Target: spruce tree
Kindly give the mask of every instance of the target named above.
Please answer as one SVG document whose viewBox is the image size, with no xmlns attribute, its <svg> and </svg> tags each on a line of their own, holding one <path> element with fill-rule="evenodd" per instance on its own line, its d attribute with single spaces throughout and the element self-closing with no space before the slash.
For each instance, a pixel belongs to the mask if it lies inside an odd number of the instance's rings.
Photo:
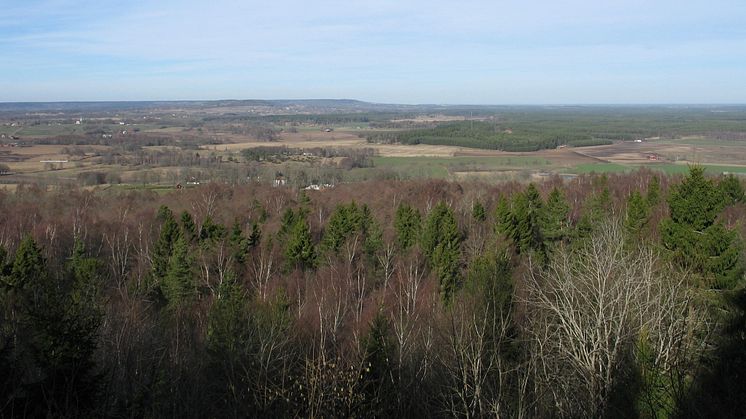
<svg viewBox="0 0 746 419">
<path fill-rule="evenodd" d="M 396 232 L 396 243 L 399 249 L 406 251 L 407 250 L 417 243 L 420 235 L 422 221 L 419 211 L 405 203 L 400 203 L 396 211 L 394 225 Z"/>
<path fill-rule="evenodd" d="M 542 213 L 541 224 L 541 230 L 546 241 L 551 244 L 560 242 L 567 237 L 568 221 L 567 221 L 570 210 L 570 207 L 564 195 L 556 186 L 549 194 L 545 208 Z"/>
<path fill-rule="evenodd" d="M 251 231 L 248 238 L 247 242 L 248 246 L 252 248 L 257 246 L 260 244 L 262 235 L 261 230 L 257 222 L 252 223 Z"/>
<path fill-rule="evenodd" d="M 34 240 L 30 236 L 26 236 L 21 242 L 16 253 L 16 256 L 12 266 L 10 278 L 8 282 L 12 286 L 19 289 L 30 289 L 37 288 L 47 281 L 46 262 L 41 253 L 41 251 Z"/>
<path fill-rule="evenodd" d="M 484 222 L 486 219 L 486 211 L 484 207 L 480 201 L 475 201 L 472 207 L 472 217 L 475 221 L 480 222 Z"/>
<path fill-rule="evenodd" d="M 165 276 L 168 269 L 169 262 L 175 241 L 182 235 L 178 225 L 170 209 L 165 206 L 161 206 L 158 212 L 158 218 L 162 223 L 159 237 L 153 248 L 151 257 L 152 275 L 154 281 L 156 285 Z"/>
<path fill-rule="evenodd" d="M 197 239 L 197 228 L 193 218 L 189 212 L 185 210 L 182 213 L 180 217 L 181 225 L 183 233 L 187 240 L 188 241 L 193 241 Z"/>
<path fill-rule="evenodd" d="M 646 225 L 649 219 L 650 208 L 648 206 L 647 202 L 638 191 L 634 190 L 630 195 L 627 202 L 625 221 L 625 226 L 628 232 L 634 236 L 638 236 Z"/>
<path fill-rule="evenodd" d="M 674 187 L 668 199 L 669 207 L 669 217 L 661 222 L 660 226 L 663 244 L 673 255 L 675 260 L 683 267 L 701 274 L 716 287 L 727 289 L 734 287 L 740 279 L 743 272 L 743 265 L 740 257 L 741 247 L 734 232 L 726 228 L 716 219 L 724 206 L 723 192 L 712 180 L 705 177 L 703 167 L 691 167 L 689 174 L 680 184 Z"/>
<path fill-rule="evenodd" d="M 287 208 L 281 217 L 281 221 L 280 228 L 277 234 L 279 239 L 283 242 L 291 232 L 296 223 L 296 216 L 292 208 Z"/>
<path fill-rule="evenodd" d="M 242 264 L 245 262 L 250 246 L 248 238 L 244 236 L 241 226 L 241 223 L 236 219 L 231 229 L 231 233 L 229 239 L 230 244 L 233 250 L 233 257 L 238 264 Z"/>
<path fill-rule="evenodd" d="M 187 302 L 196 294 L 196 284 L 192 269 L 191 260 L 188 245 L 183 237 L 179 237 L 174 244 L 173 248 L 173 252 L 169 260 L 167 272 L 162 282 L 161 288 L 169 307 L 178 307 Z"/>
<path fill-rule="evenodd" d="M 724 177 L 720 181 L 718 185 L 724 197 L 726 205 L 732 205 L 738 203 L 744 202 L 744 192 L 742 184 L 738 178 L 732 174 L 729 175 Z"/>
<path fill-rule="evenodd" d="M 450 303 L 452 297 L 460 283 L 461 251 L 460 247 L 462 238 L 453 211 L 441 201 L 428 216 L 422 238 L 422 248 L 429 261 L 430 267 L 436 274 L 438 278 L 441 297 L 446 304 Z"/>
<path fill-rule="evenodd" d="M 365 381 L 364 390 L 368 402 L 367 411 L 374 415 L 387 410 L 386 405 L 396 398 L 395 392 L 394 367 L 395 346 L 392 341 L 388 319 L 379 311 L 371 322 L 369 331 L 362 341 L 365 356 L 363 377 Z"/>
<path fill-rule="evenodd" d="M 312 239 L 310 229 L 305 217 L 297 218 L 288 238 L 285 253 L 287 268 L 291 270 L 297 268 L 303 270 L 312 269 L 316 267 L 317 261 L 316 251 Z"/>
</svg>

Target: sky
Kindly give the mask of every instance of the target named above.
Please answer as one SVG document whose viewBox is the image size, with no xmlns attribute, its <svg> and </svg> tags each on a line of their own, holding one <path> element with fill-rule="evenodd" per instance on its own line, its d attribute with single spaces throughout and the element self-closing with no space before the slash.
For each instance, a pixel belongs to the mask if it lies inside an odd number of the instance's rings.
<svg viewBox="0 0 746 419">
<path fill-rule="evenodd" d="M 313 1 L 305 0 L 126 0 L 0 0 L 0 102 L 33 101 L 273 99 L 345 98 L 384 103 L 435 104 L 571 104 L 746 103 L 746 0 L 470 0 L 450 1 L 428 0 Z"/>
</svg>

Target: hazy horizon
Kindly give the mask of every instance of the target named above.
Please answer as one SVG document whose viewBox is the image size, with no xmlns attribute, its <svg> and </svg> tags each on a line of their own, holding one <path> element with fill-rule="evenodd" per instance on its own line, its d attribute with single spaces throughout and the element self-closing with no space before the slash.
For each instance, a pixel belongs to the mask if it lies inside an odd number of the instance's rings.
<svg viewBox="0 0 746 419">
<path fill-rule="evenodd" d="M 0 44 L 4 52 L 0 67 L 0 102 L 243 100 L 247 98 L 278 100 L 344 98 L 389 104 L 508 105 L 732 105 L 746 103 L 746 5 L 742 2 L 723 0 L 682 2 L 633 0 L 622 3 L 576 0 L 560 3 L 541 0 L 534 3 L 469 1 L 459 3 L 411 1 L 404 4 L 387 0 L 374 2 L 324 1 L 311 3 L 285 0 L 270 3 L 224 1 L 153 1 L 137 0 L 123 4 L 111 1 L 71 0 L 10 0 L 0 18 Z"/>
</svg>

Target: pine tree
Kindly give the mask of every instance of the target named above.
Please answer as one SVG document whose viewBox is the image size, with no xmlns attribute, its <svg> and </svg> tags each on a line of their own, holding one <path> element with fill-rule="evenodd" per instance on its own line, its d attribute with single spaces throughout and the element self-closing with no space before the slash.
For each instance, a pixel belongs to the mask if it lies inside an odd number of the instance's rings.
<svg viewBox="0 0 746 419">
<path fill-rule="evenodd" d="M 418 241 L 421 231 L 422 220 L 419 211 L 405 203 L 400 203 L 396 211 L 394 225 L 396 232 L 396 241 L 397 245 L 401 250 L 406 251 Z"/>
</svg>

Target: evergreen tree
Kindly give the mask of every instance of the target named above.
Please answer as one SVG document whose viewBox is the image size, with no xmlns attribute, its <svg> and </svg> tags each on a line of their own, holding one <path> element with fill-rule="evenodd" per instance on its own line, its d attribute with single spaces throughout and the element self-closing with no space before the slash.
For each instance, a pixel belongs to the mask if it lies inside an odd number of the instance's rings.
<svg viewBox="0 0 746 419">
<path fill-rule="evenodd" d="M 549 194 L 545 208 L 542 214 L 541 225 L 541 229 L 544 239 L 550 243 L 556 243 L 564 240 L 567 236 L 568 223 L 567 219 L 570 211 L 570 207 L 565 198 L 563 193 L 559 189 L 555 187 Z"/>
<path fill-rule="evenodd" d="M 649 219 L 649 214 L 650 210 L 646 201 L 638 191 L 633 191 L 628 199 L 627 204 L 625 220 L 625 226 L 628 232 L 634 236 L 638 236 L 646 225 Z"/>
<path fill-rule="evenodd" d="M 732 174 L 724 177 L 720 180 L 719 187 L 726 201 L 725 202 L 726 205 L 732 205 L 738 203 L 744 202 L 744 191 L 740 180 Z"/>
<path fill-rule="evenodd" d="M 405 203 L 400 203 L 396 211 L 394 225 L 396 232 L 396 242 L 398 247 L 402 250 L 406 250 L 413 246 L 418 241 L 421 230 L 421 216 L 418 210 Z"/>
<path fill-rule="evenodd" d="M 288 269 L 298 268 L 303 270 L 316 268 L 317 258 L 316 251 L 312 241 L 310 229 L 305 217 L 301 218 L 297 218 L 288 238 L 285 253 L 286 261 Z"/>
<path fill-rule="evenodd" d="M 11 270 L 12 266 L 11 264 L 7 262 L 8 257 L 7 250 L 0 244 L 0 283 L 4 282 L 3 278 L 9 275 Z"/>
<path fill-rule="evenodd" d="M 181 232 L 171 210 L 165 206 L 161 206 L 158 212 L 158 218 L 162 223 L 159 237 L 153 248 L 151 259 L 152 271 L 152 276 L 156 284 L 164 277 L 168 269 L 169 262 L 175 241 L 181 236 Z"/>
<path fill-rule="evenodd" d="M 723 192 L 712 181 L 704 176 L 704 168 L 691 166 L 689 175 L 680 184 L 673 188 L 668 200 L 670 216 L 660 223 L 663 245 L 672 252 L 675 260 L 683 267 L 691 269 L 701 274 L 719 288 L 732 288 L 740 278 L 743 272 L 743 267 L 740 257 L 741 245 L 737 242 L 735 233 L 727 229 L 716 220 L 724 205 Z"/>
<path fill-rule="evenodd" d="M 484 207 L 480 201 L 475 201 L 472 207 L 472 217 L 475 221 L 480 222 L 484 222 L 486 219 L 486 211 Z"/>
<path fill-rule="evenodd" d="M 26 236 L 21 242 L 17 251 L 15 259 L 12 266 L 9 284 L 14 287 L 22 290 L 36 288 L 47 281 L 46 262 L 41 253 L 41 251 L 34 240 L 30 236 Z"/>
<path fill-rule="evenodd" d="M 250 246 L 249 239 L 244 236 L 240 222 L 236 219 L 232 227 L 229 241 L 233 250 L 233 255 L 235 260 L 238 264 L 242 264 L 245 262 Z"/>
<path fill-rule="evenodd" d="M 422 248 L 430 263 L 430 267 L 436 274 L 439 280 L 440 291 L 444 302 L 448 303 L 460 284 L 460 274 L 461 252 L 460 246 L 462 238 L 452 209 L 440 202 L 428 216 L 422 238 Z"/>
<path fill-rule="evenodd" d="M 202 224 L 199 235 L 200 242 L 217 242 L 221 240 L 226 237 L 227 233 L 226 227 L 221 224 L 215 223 L 212 218 L 213 217 L 207 216 Z"/>
<path fill-rule="evenodd" d="M 498 199 L 495 211 L 495 226 L 494 230 L 496 235 L 502 235 L 506 237 L 512 237 L 513 227 L 515 223 L 513 217 L 510 206 L 510 200 L 506 197 L 502 197 Z"/>
<path fill-rule="evenodd" d="M 11 274 L 11 293 L 15 296 L 6 302 L 14 313 L 10 330 L 14 344 L 11 363 L 9 375 L 16 378 L 15 389 L 3 402 L 3 409 L 9 406 L 17 406 L 9 410 L 33 417 L 87 416 L 92 414 L 98 392 L 99 378 L 94 372 L 94 355 L 97 345 L 101 313 L 98 303 L 98 264 L 96 260 L 84 257 L 84 249 L 80 241 L 76 241 L 73 254 L 66 268 L 57 278 L 47 272 L 46 263 L 34 241 L 27 236 L 19 247 Z"/>
<path fill-rule="evenodd" d="M 251 231 L 248 238 L 247 242 L 248 246 L 252 248 L 257 246 L 260 244 L 262 235 L 260 228 L 257 222 L 253 222 L 252 225 Z"/>
<path fill-rule="evenodd" d="M 280 228 L 277 234 L 279 239 L 283 241 L 291 232 L 296 223 L 296 216 L 292 208 L 287 208 L 283 214 L 281 218 L 281 223 Z"/>
<path fill-rule="evenodd" d="M 162 282 L 161 288 L 166 299 L 169 307 L 178 307 L 192 298 L 196 292 L 196 285 L 192 270 L 191 262 L 188 245 L 183 237 L 179 237 L 174 244 L 173 248 L 173 252 L 170 259 L 167 272 Z"/>
<path fill-rule="evenodd" d="M 185 210 L 182 213 L 180 217 L 182 231 L 188 242 L 189 241 L 193 241 L 197 239 L 197 228 L 193 218 L 189 212 Z"/>
<path fill-rule="evenodd" d="M 364 389 L 368 402 L 367 411 L 373 414 L 382 412 L 387 410 L 386 405 L 396 398 L 395 392 L 396 390 L 394 378 L 394 345 L 391 339 L 388 319 L 379 311 L 371 322 L 369 331 L 362 341 L 365 355 L 364 371 L 365 385 Z"/>
<path fill-rule="evenodd" d="M 512 241 L 518 253 L 534 252 L 543 259 L 545 253 L 544 239 L 541 224 L 545 218 L 543 202 L 534 184 L 530 184 L 525 192 L 516 194 L 509 210 L 505 204 L 498 204 L 498 230 Z"/>
<path fill-rule="evenodd" d="M 369 207 L 365 204 L 361 207 L 360 214 L 359 229 L 364 239 L 364 251 L 369 257 L 373 257 L 383 246 L 383 233 L 379 225 L 373 216 Z"/>
<path fill-rule="evenodd" d="M 239 355 L 241 351 L 247 349 L 249 339 L 248 320 L 248 301 L 243 290 L 237 281 L 234 273 L 230 271 L 226 273 L 225 278 L 218 288 L 217 296 L 210 309 L 208 317 L 207 334 L 207 348 L 215 363 L 220 364 L 232 360 L 227 358 L 233 358 Z"/>
<path fill-rule="evenodd" d="M 660 187 L 660 182 L 659 177 L 654 175 L 651 178 L 648 185 L 648 190 L 646 198 L 647 204 L 650 208 L 656 207 L 660 200 L 660 194 L 661 196 Z"/>
<path fill-rule="evenodd" d="M 338 252 L 341 247 L 348 236 L 354 229 L 355 220 L 354 219 L 357 208 L 354 202 L 349 207 L 342 204 L 338 205 L 330 217 L 325 229 L 322 245 L 325 249 L 334 253 Z"/>
</svg>

